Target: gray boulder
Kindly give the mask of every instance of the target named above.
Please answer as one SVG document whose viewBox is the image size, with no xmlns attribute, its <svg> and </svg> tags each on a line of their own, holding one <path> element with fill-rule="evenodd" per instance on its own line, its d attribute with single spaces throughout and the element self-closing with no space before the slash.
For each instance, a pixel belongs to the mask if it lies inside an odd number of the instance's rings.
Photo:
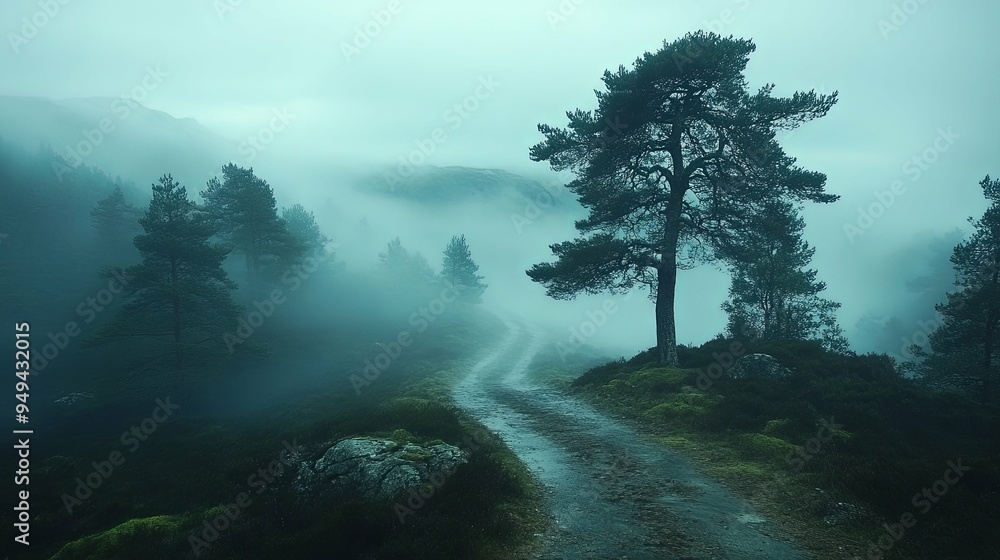
<svg viewBox="0 0 1000 560">
<path fill-rule="evenodd" d="M 459 465 L 468 462 L 468 453 L 454 446 L 443 444 L 424 446 L 412 444 L 402 444 L 386 439 L 351 438 L 337 441 L 317 461 L 302 461 L 293 486 L 300 495 L 313 496 L 333 492 L 358 492 L 366 499 L 377 501 L 387 501 L 402 491 L 424 484 L 433 477 L 439 480 L 452 474 Z"/>
<path fill-rule="evenodd" d="M 65 405 L 71 405 L 83 400 L 84 399 L 93 399 L 94 395 L 90 393 L 80 392 L 72 392 L 54 401 L 55 403 Z"/>
<path fill-rule="evenodd" d="M 791 375 L 791 371 L 787 368 L 783 367 L 774 357 L 766 354 L 749 354 L 738 359 L 731 369 L 730 374 L 732 378 L 737 379 L 750 378 L 777 379 L 786 378 Z"/>
</svg>

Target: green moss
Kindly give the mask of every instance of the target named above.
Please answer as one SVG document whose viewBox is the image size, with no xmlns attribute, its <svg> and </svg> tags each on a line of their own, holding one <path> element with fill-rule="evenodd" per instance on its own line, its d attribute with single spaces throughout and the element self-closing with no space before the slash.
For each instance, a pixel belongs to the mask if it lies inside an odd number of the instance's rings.
<svg viewBox="0 0 1000 560">
<path fill-rule="evenodd" d="M 647 410 L 645 414 L 652 419 L 663 420 L 668 420 L 680 418 L 689 418 L 704 413 L 704 408 L 699 406 L 694 406 L 681 399 L 674 399 L 657 405 Z"/>
<path fill-rule="evenodd" d="M 835 429 L 830 432 L 830 438 L 834 441 L 841 443 L 844 443 L 850 440 L 855 435 L 848 431 L 840 429 Z"/>
<path fill-rule="evenodd" d="M 634 374 L 629 376 L 629 379 L 639 388 L 655 393 L 673 393 L 680 392 L 689 375 L 689 371 L 670 368 L 655 367 L 657 368 L 651 368 L 643 369 Z"/>
<path fill-rule="evenodd" d="M 389 438 L 398 443 L 404 444 L 409 443 L 414 441 L 413 435 L 408 431 L 404 429 L 395 429 Z"/>
<path fill-rule="evenodd" d="M 52 560 L 64 560 L 120 557 L 124 551 L 140 550 L 146 547 L 156 547 L 167 541 L 173 541 L 186 521 L 186 517 L 179 515 L 162 515 L 152 517 L 132 519 L 101 533 L 90 535 L 68 543 L 56 554 L 52 557 Z"/>
<path fill-rule="evenodd" d="M 768 460 L 778 460 L 784 457 L 789 453 L 797 449 L 797 446 L 779 438 L 762 434 L 740 434 L 737 438 L 737 448 L 744 452 L 756 457 Z"/>
</svg>

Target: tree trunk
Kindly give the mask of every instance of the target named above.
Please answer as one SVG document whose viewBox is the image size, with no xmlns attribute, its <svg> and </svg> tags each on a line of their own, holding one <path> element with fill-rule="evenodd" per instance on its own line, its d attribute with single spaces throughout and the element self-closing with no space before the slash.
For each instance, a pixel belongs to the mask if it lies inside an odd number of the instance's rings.
<svg viewBox="0 0 1000 560">
<path fill-rule="evenodd" d="M 680 201 L 677 201 L 674 212 L 670 212 L 668 219 L 657 271 L 657 289 L 655 307 L 655 314 L 657 341 L 658 359 L 661 364 L 672 366 L 678 366 L 676 342 L 675 307 L 675 295 L 677 271 L 677 244 L 679 237 Z"/>
<path fill-rule="evenodd" d="M 663 254 L 664 260 L 658 268 L 657 279 L 657 289 L 655 307 L 655 314 L 658 360 L 662 364 L 672 366 L 678 365 L 676 342 L 676 331 L 674 310 L 676 277 L 677 273 L 676 264 L 676 251 L 670 251 Z"/>
<path fill-rule="evenodd" d="M 664 231 L 660 253 L 660 261 L 657 267 L 657 289 L 655 305 L 655 314 L 658 362 L 664 365 L 671 366 L 678 366 L 676 338 L 675 311 L 675 295 L 677 271 L 677 247 L 680 234 L 680 222 L 683 205 L 684 195 L 689 187 L 685 179 L 670 184 L 671 194 L 664 217 Z M 680 153 L 674 152 L 674 169 L 683 169 Z"/>
</svg>

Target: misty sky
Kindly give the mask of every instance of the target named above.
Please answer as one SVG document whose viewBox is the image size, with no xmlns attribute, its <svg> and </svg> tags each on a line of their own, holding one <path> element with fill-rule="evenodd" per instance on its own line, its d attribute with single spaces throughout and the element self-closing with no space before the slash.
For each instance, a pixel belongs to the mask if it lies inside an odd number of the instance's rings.
<svg viewBox="0 0 1000 560">
<path fill-rule="evenodd" d="M 43 16 L 46 1 L 8 0 L 0 8 L 4 44 L 0 49 L 0 94 L 56 98 L 125 96 L 138 89 L 144 105 L 180 118 L 189 116 L 235 142 L 266 128 L 281 113 L 288 122 L 254 164 L 261 169 L 292 156 L 339 162 L 392 164 L 441 127 L 447 135 L 426 159 L 426 164 L 497 168 L 538 176 L 547 166 L 528 160 L 528 148 L 541 140 L 536 124 L 565 125 L 567 109 L 593 109 L 601 74 L 698 28 L 754 39 L 757 47 L 746 73 L 753 89 L 775 82 L 777 96 L 798 90 L 839 91 L 841 100 L 827 115 L 779 141 L 804 167 L 828 174 L 828 191 L 843 196 L 837 203 L 806 209 L 807 239 L 818 249 L 814 263 L 829 286 L 827 297 L 845 303 L 839 318 L 850 337 L 855 321 L 899 292 L 901 265 L 891 255 L 915 235 L 966 227 L 965 219 L 986 209 L 978 183 L 986 174 L 1000 175 L 1000 112 L 997 107 L 1000 54 L 994 28 L 1000 20 L 1000 4 L 984 2 L 857 0 L 827 3 L 741 0 L 686 2 L 669 1 L 515 0 L 504 2 L 265 2 L 261 0 L 180 0 L 168 3 L 50 0 L 52 16 Z M 679 342 L 698 342 L 720 331 L 724 320 L 719 308 L 729 280 L 709 266 L 682 274 L 678 288 Z M 637 297 L 628 315 L 643 334 L 621 337 L 621 346 L 652 346 L 652 306 Z M 880 217 L 849 237 L 844 224 L 858 226 L 859 210 L 877 202 L 875 191 L 890 191 L 895 180 L 898 192 Z M 518 243 L 536 245 L 543 259 L 552 236 L 520 236 Z M 455 111 L 463 102 L 475 109 Z M 45 23 L 35 29 L 25 19 Z M 302 198 L 320 199 L 314 191 Z"/>
</svg>

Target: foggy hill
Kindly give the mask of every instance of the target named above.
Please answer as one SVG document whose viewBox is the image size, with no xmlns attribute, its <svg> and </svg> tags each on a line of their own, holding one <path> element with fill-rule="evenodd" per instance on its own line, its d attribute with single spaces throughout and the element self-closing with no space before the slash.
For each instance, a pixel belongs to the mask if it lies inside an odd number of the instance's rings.
<svg viewBox="0 0 1000 560">
<path fill-rule="evenodd" d="M 419 166 L 403 175 L 399 170 L 387 170 L 364 178 L 356 185 L 359 189 L 387 196 L 429 204 L 467 202 L 479 200 L 505 200 L 514 205 L 522 205 L 533 201 L 541 207 L 551 204 L 553 208 L 566 209 L 578 207 L 571 195 L 560 185 L 546 185 L 539 181 L 499 169 L 484 169 L 456 166 L 443 167 L 429 166 Z"/>
<path fill-rule="evenodd" d="M 0 96 L 0 122 L 4 123 L 2 133 L 6 141 L 18 143 L 31 151 L 46 143 L 71 166 L 88 165 L 142 185 L 155 181 L 163 173 L 170 172 L 183 183 L 200 184 L 209 175 L 238 154 L 235 143 L 217 135 L 190 118 L 178 119 L 164 112 L 151 109 L 131 100 L 109 97 L 76 98 L 57 100 L 33 97 Z"/>
</svg>

